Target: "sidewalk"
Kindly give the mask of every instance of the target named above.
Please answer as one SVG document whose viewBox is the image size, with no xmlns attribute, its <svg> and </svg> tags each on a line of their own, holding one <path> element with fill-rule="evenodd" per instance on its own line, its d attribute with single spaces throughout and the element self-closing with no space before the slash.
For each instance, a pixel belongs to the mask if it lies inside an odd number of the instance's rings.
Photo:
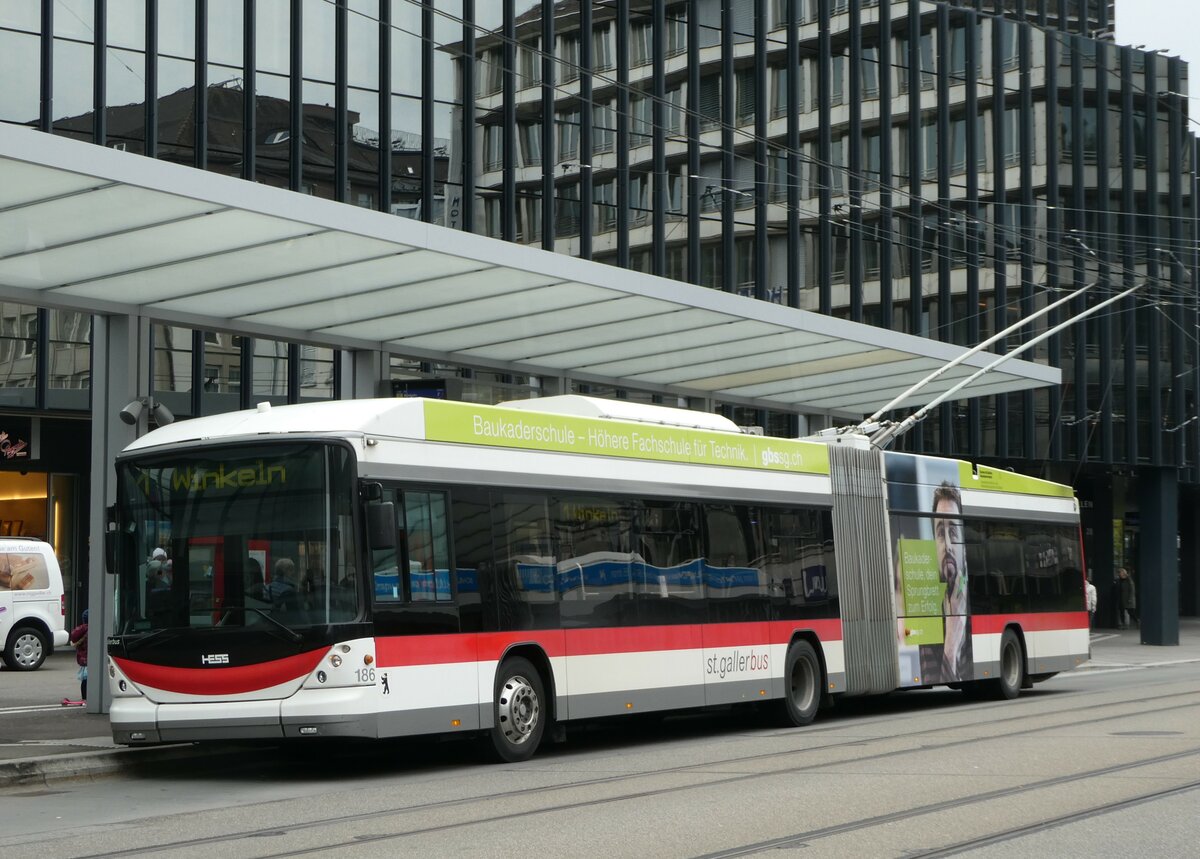
<svg viewBox="0 0 1200 859">
<path fill-rule="evenodd" d="M 82 707 L 64 707 L 59 703 L 64 697 L 77 698 L 79 693 L 73 650 L 63 649 L 51 656 L 39 671 L 25 673 L 0 669 L 0 788 L 24 785 L 44 785 L 57 779 L 98 777 L 140 764 L 198 755 L 198 747 L 191 744 L 136 748 L 113 745 L 107 715 L 87 713 Z M 1142 646 L 1138 630 L 1097 629 L 1092 638 L 1093 657 L 1078 672 L 1125 670 L 1184 661 L 1200 661 L 1200 618 L 1180 618 L 1180 644 L 1176 646 Z"/>
</svg>

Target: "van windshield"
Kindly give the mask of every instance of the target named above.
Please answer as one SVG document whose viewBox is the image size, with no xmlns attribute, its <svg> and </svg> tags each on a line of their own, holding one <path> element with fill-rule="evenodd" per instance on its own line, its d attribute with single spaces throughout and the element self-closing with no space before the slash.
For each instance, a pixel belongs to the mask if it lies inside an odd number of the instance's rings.
<svg viewBox="0 0 1200 859">
<path fill-rule="evenodd" d="M 118 593 L 115 629 L 122 635 L 167 629 L 254 626 L 267 632 L 355 620 L 360 611 L 352 514 L 353 470 L 349 451 L 338 445 L 287 442 L 176 451 L 118 463 Z"/>
</svg>

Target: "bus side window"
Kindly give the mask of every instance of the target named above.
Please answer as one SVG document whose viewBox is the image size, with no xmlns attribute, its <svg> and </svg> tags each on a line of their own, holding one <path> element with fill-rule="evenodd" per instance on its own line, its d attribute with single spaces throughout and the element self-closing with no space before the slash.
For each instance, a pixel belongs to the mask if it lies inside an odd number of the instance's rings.
<svg viewBox="0 0 1200 859">
<path fill-rule="evenodd" d="M 407 566 L 404 572 L 412 602 L 452 600 L 447 524 L 447 505 L 445 492 L 405 491 L 403 495 L 403 510 L 407 552 Z"/>
<path fill-rule="evenodd" d="M 398 602 L 405 600 L 404 584 L 400 576 L 398 559 L 402 556 L 402 545 L 390 548 L 370 550 L 371 556 L 374 598 L 378 602 Z M 393 488 L 384 488 L 382 501 L 393 502 L 395 495 Z"/>
</svg>

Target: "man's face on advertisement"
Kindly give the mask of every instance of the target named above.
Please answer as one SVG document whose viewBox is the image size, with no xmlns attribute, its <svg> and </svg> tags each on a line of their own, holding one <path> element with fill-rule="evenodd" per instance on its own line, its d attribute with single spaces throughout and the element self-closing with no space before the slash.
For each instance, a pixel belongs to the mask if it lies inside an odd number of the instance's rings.
<svg viewBox="0 0 1200 859">
<path fill-rule="evenodd" d="M 940 580 L 947 585 L 948 592 L 952 592 L 963 570 L 962 524 L 960 517 L 961 511 L 952 499 L 940 499 L 935 508 L 935 513 L 943 515 L 934 521 L 935 536 Z"/>
</svg>

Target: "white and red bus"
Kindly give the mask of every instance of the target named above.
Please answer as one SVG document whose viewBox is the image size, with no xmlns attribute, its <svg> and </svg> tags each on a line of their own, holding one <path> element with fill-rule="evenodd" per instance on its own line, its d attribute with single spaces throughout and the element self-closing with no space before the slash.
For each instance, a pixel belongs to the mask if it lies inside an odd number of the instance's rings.
<svg viewBox="0 0 1200 859">
<path fill-rule="evenodd" d="M 854 435 L 823 441 L 763 438 L 710 414 L 577 397 L 553 397 L 493 407 L 423 399 L 357 400 L 252 410 L 173 423 L 139 438 L 117 458 L 118 495 L 105 547 L 118 592 L 108 666 L 113 737 L 122 744 L 249 738 L 354 737 L 471 733 L 486 735 L 499 758 L 513 762 L 533 755 L 549 726 L 579 719 L 744 703 L 775 707 L 787 724 L 807 725 L 828 698 L 942 684 L 1003 697 L 1087 659 L 1088 641 L 1077 503 L 1069 487 L 952 460 L 877 451 Z"/>
</svg>

